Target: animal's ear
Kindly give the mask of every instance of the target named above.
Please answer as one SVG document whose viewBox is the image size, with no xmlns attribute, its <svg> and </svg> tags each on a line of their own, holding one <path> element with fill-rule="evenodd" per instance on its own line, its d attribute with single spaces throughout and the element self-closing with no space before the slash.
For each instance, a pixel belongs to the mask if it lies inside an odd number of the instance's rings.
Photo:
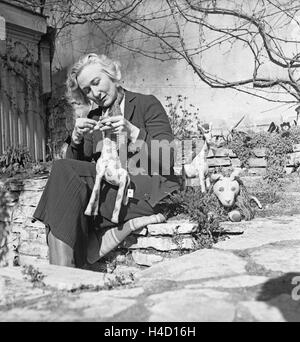
<svg viewBox="0 0 300 342">
<path fill-rule="evenodd" d="M 197 126 L 200 132 L 203 134 L 205 133 L 205 128 L 200 124 L 197 125 Z"/>
<path fill-rule="evenodd" d="M 217 173 L 213 174 L 211 174 L 211 177 L 210 177 L 213 182 L 215 182 L 219 180 L 222 180 L 224 178 L 222 174 L 217 174 L 219 173 L 215 174 Z"/>
<path fill-rule="evenodd" d="M 242 168 L 235 168 L 230 176 L 230 180 L 235 180 L 239 175 L 242 171 Z"/>
</svg>

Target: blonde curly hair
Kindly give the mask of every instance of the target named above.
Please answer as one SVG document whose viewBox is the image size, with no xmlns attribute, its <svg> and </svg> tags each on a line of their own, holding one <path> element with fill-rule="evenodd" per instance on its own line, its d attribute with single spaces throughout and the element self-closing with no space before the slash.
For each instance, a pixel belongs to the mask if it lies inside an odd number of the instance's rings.
<svg viewBox="0 0 300 342">
<path fill-rule="evenodd" d="M 89 101 L 83 93 L 80 88 L 77 81 L 78 76 L 85 66 L 92 64 L 99 64 L 103 72 L 109 76 L 113 81 L 118 82 L 121 80 L 121 74 L 120 63 L 112 60 L 105 55 L 98 55 L 94 53 L 89 53 L 89 54 L 82 56 L 70 69 L 68 73 L 66 84 L 66 96 L 70 104 L 77 104 L 88 105 Z"/>
</svg>

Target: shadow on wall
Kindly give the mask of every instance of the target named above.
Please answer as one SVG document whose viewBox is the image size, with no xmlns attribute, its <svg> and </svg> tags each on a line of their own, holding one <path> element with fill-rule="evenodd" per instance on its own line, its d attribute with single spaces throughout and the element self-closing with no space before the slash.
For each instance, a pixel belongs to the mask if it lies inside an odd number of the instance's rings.
<svg viewBox="0 0 300 342">
<path fill-rule="evenodd" d="M 271 279 L 266 282 L 261 289 L 260 294 L 256 297 L 257 301 L 261 301 L 266 302 L 269 306 L 277 308 L 281 313 L 286 322 L 300 322 L 300 273 L 294 273 L 287 273 L 280 277 Z"/>
<path fill-rule="evenodd" d="M 48 117 L 47 124 L 48 142 L 47 144 L 51 157 L 55 159 L 61 158 L 64 153 L 65 145 L 65 140 L 72 131 L 74 126 L 74 119 L 73 112 L 71 107 L 68 103 L 65 95 L 66 91 L 66 87 L 65 87 L 68 69 L 69 68 L 61 68 L 63 69 L 57 70 L 53 73 L 52 80 L 53 80 L 51 97 L 47 104 L 47 119 Z"/>
</svg>

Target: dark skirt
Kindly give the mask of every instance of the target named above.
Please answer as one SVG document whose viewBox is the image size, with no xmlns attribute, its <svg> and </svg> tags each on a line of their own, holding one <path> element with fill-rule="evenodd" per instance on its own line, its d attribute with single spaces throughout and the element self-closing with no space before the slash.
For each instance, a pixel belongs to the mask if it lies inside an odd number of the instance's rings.
<svg viewBox="0 0 300 342">
<path fill-rule="evenodd" d="M 50 229 L 53 235 L 57 238 L 67 244 L 74 249 L 75 257 L 75 262 L 79 267 L 84 265 L 86 259 L 89 239 L 89 233 L 101 236 L 105 230 L 117 225 L 109 220 L 111 214 L 106 209 L 105 198 L 105 194 L 111 185 L 102 181 L 101 191 L 102 195 L 100 200 L 99 215 L 95 217 L 91 217 L 84 215 L 94 184 L 96 173 L 95 164 L 88 162 L 69 159 L 62 159 L 54 162 L 52 168 L 49 178 L 33 217 L 46 225 L 48 234 Z M 119 223 L 123 223 L 132 218 L 151 215 L 157 212 L 157 208 L 153 208 L 144 200 L 139 200 L 131 198 L 128 205 L 122 207 L 119 217 Z"/>
</svg>

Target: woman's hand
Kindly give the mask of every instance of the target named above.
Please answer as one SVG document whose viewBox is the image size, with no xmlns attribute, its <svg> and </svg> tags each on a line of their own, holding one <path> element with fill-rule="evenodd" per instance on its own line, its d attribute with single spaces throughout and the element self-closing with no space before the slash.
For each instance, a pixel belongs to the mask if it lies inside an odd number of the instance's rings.
<svg viewBox="0 0 300 342">
<path fill-rule="evenodd" d="M 74 130 L 73 128 L 72 138 L 75 143 L 78 144 L 80 143 L 84 135 L 85 134 L 89 132 L 93 131 L 93 130 L 97 124 L 97 121 L 91 119 L 85 118 L 77 118 L 76 120 Z"/>
<path fill-rule="evenodd" d="M 139 133 L 139 128 L 134 125 L 131 123 L 121 115 L 117 116 L 106 117 L 100 120 L 98 125 L 101 131 L 104 131 L 111 130 L 112 133 L 117 134 L 122 133 L 126 133 L 130 140 L 132 140 L 136 139 Z"/>
</svg>

